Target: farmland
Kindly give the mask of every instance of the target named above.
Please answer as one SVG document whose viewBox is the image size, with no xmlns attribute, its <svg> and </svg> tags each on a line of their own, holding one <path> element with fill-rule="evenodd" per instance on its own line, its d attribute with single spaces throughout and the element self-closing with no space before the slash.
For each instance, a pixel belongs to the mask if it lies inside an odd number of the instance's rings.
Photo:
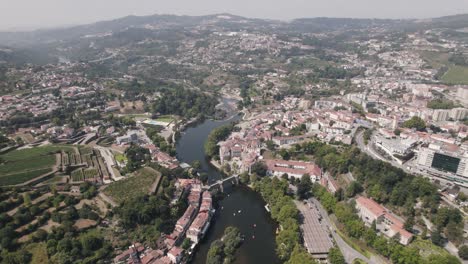
<svg viewBox="0 0 468 264">
<path fill-rule="evenodd" d="M 442 79 L 445 83 L 452 84 L 468 84 L 468 67 L 455 65 L 450 67 L 448 71 L 443 75 Z"/>
<path fill-rule="evenodd" d="M 39 147 L 11 151 L 0 156 L 3 162 L 0 166 L 0 185 L 10 185 L 19 184 L 44 174 L 52 171 L 52 169 L 56 162 L 56 153 L 63 151 L 71 152 L 73 148 L 68 146 L 54 145 L 49 146 Z"/>
<path fill-rule="evenodd" d="M 150 168 L 142 168 L 133 175 L 128 178 L 111 184 L 106 188 L 104 192 L 108 195 L 112 197 L 115 201 L 119 203 L 123 201 L 131 199 L 142 194 L 148 193 L 152 184 L 162 175 L 159 172 Z"/>
</svg>

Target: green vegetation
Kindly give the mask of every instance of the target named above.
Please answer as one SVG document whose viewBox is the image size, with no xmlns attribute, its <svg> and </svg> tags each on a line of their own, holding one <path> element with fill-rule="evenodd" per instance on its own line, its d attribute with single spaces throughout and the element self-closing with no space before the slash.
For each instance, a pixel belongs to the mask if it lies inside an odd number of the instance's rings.
<svg viewBox="0 0 468 264">
<path fill-rule="evenodd" d="M 427 259 L 429 256 L 438 255 L 446 257 L 450 257 L 450 253 L 444 249 L 431 243 L 430 240 L 416 239 L 416 240 L 412 242 L 409 246 L 409 247 L 417 249 L 422 257 Z"/>
<path fill-rule="evenodd" d="M 398 264 L 411 263 L 427 263 L 433 259 L 436 255 L 432 255 L 427 259 L 420 255 L 419 250 L 413 247 L 405 247 L 398 243 L 398 237 L 394 239 L 388 239 L 383 236 L 378 236 L 376 230 L 372 227 L 366 227 L 360 219 L 355 213 L 352 204 L 347 204 L 343 202 L 337 202 L 336 198 L 323 187 L 317 184 L 313 187 L 313 195 L 317 197 L 322 203 L 329 213 L 334 213 L 336 217 L 345 230 L 346 234 L 351 237 L 362 241 L 367 246 L 371 247 L 380 254 L 390 259 L 394 263 Z M 460 263 L 455 257 L 455 262 L 449 262 L 452 263 Z"/>
<path fill-rule="evenodd" d="M 291 254 L 296 247 L 300 245 L 300 241 L 299 224 L 298 220 L 299 212 L 294 203 L 293 198 L 287 195 L 288 183 L 285 179 L 280 180 L 276 178 L 265 177 L 254 183 L 254 189 L 261 194 L 263 198 L 269 205 L 271 209 L 271 215 L 274 220 L 277 221 L 282 228 L 278 233 L 276 237 L 276 244 L 277 246 L 276 251 L 279 258 L 285 261 L 290 259 L 292 256 Z"/>
<path fill-rule="evenodd" d="M 333 264 L 344 264 L 346 263 L 343 255 L 338 247 L 333 247 L 335 248 L 331 248 L 329 254 L 328 258 L 330 263 Z"/>
<path fill-rule="evenodd" d="M 69 152 L 73 150 L 73 147 L 62 145 L 49 145 L 51 146 L 46 146 L 10 151 L 0 156 L 0 160 L 4 161 L 0 165 L 0 185 L 10 185 L 19 184 L 44 174 L 48 172 L 52 171 L 52 167 L 56 162 L 56 156 L 55 154 L 61 151 L 65 151 Z"/>
<path fill-rule="evenodd" d="M 103 192 L 109 195 L 114 200 L 119 203 L 133 199 L 142 194 L 147 194 L 150 190 L 150 188 L 155 181 L 159 178 L 161 178 L 161 173 L 151 168 L 145 168 L 140 169 L 134 173 L 134 175 L 129 177 L 126 179 L 111 183 Z"/>
<path fill-rule="evenodd" d="M 456 66 L 451 66 L 448 70 L 442 77 L 442 81 L 449 84 L 468 84 L 468 67 L 455 65 Z"/>
<path fill-rule="evenodd" d="M 459 257 L 463 259 L 464 260 L 468 260 L 468 246 L 466 245 L 462 245 L 464 246 L 459 247 L 458 252 Z"/>
<path fill-rule="evenodd" d="M 412 118 L 408 120 L 403 123 L 403 127 L 409 128 L 413 128 L 419 131 L 423 131 L 426 127 L 426 122 L 425 124 L 424 120 L 419 117 L 415 116 L 412 117 Z"/>
<path fill-rule="evenodd" d="M 150 160 L 150 154 L 148 149 L 132 144 L 126 151 L 125 153 L 128 161 L 126 166 L 126 170 L 129 172 L 133 172 L 139 169 L 144 164 L 148 163 Z"/>
<path fill-rule="evenodd" d="M 235 126 L 234 124 L 228 124 L 223 126 L 213 129 L 209 135 L 207 141 L 206 141 L 204 146 L 205 150 L 205 153 L 207 156 L 216 160 L 219 160 L 219 149 L 218 142 L 222 141 L 228 138 Z"/>
<path fill-rule="evenodd" d="M 240 245 L 242 240 L 241 235 L 239 229 L 235 227 L 230 226 L 225 229 L 223 236 L 221 240 L 216 240 L 212 242 L 209 251 L 208 251 L 206 263 L 209 264 L 228 264 L 234 262 L 234 255 L 237 249 Z"/>
<path fill-rule="evenodd" d="M 174 121 L 174 118 L 170 115 L 162 115 L 164 116 L 160 116 L 156 118 L 156 121 L 170 123 Z"/>
<path fill-rule="evenodd" d="M 164 115 L 171 114 L 182 116 L 186 118 L 191 118 L 199 116 L 213 116 L 215 113 L 215 108 L 218 102 L 216 98 L 197 91 L 186 89 L 166 89 L 161 92 L 161 96 L 152 106 L 152 112 L 162 114 Z"/>
<path fill-rule="evenodd" d="M 428 108 L 437 109 L 452 109 L 456 107 L 456 106 L 453 101 L 446 99 L 435 99 L 428 102 L 427 105 Z"/>
<path fill-rule="evenodd" d="M 115 160 L 118 162 L 123 163 L 121 162 L 126 162 L 127 160 L 126 156 L 122 154 L 116 154 L 115 156 Z"/>
<path fill-rule="evenodd" d="M 304 248 L 297 244 L 294 248 L 294 250 L 292 251 L 290 259 L 285 263 L 289 264 L 314 264 L 319 263 L 312 258 L 312 257 Z"/>
<path fill-rule="evenodd" d="M 158 147 L 162 151 L 167 153 L 172 156 L 176 156 L 176 150 L 174 146 L 166 141 L 166 139 L 159 135 L 159 131 L 156 127 L 148 126 L 150 127 L 146 127 L 146 132 L 147 136 L 151 139 L 154 145 Z"/>
<path fill-rule="evenodd" d="M 48 168 L 43 168 L 45 169 L 40 169 L 22 172 L 11 174 L 4 175 L 0 176 L 0 186 L 4 186 L 20 184 L 35 178 L 39 176 L 43 175 L 52 171 L 52 169 Z"/>
<path fill-rule="evenodd" d="M 48 263 L 49 259 L 48 257 L 46 243 L 44 242 L 40 242 L 42 243 L 33 243 L 27 246 L 26 249 L 31 255 L 31 264 L 39 264 Z"/>
</svg>

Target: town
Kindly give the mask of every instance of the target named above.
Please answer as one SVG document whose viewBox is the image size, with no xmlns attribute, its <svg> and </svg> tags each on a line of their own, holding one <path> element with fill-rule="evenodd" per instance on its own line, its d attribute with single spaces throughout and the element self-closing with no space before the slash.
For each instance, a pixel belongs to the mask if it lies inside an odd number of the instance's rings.
<svg viewBox="0 0 468 264">
<path fill-rule="evenodd" d="M 0 33 L 0 42 L 8 46 L 0 50 L 0 79 L 0 231 L 2 235 L 0 260 L 6 263 L 76 263 L 80 258 L 87 263 L 240 263 L 235 259 L 244 259 L 246 263 L 461 263 L 468 260 L 466 217 L 468 209 L 468 67 L 466 32 L 455 21 L 467 21 L 463 15 L 426 22 L 400 20 L 329 22 L 316 19 L 288 22 L 252 19 L 226 14 L 195 17 L 159 16 L 140 17 L 137 21 L 108 22 L 114 26 L 92 24 L 87 28 L 71 29 L 70 36 L 59 41 L 46 34 L 34 44 L 48 45 L 46 62 L 20 63 L 14 41 L 26 42 Z"/>
</svg>

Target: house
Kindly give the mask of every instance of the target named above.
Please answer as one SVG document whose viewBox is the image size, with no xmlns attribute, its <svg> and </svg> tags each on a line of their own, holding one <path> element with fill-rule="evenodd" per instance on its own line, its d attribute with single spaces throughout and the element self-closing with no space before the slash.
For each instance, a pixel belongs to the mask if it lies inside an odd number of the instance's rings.
<svg viewBox="0 0 468 264">
<path fill-rule="evenodd" d="M 374 220 L 376 225 L 377 230 L 386 236 L 391 238 L 398 234 L 400 235 L 400 243 L 407 246 L 413 237 L 411 233 L 404 229 L 404 222 L 394 215 L 388 210 L 373 200 L 362 196 L 359 196 L 356 200 L 356 206 L 357 212 L 360 218 L 364 221 L 366 225 L 371 226 Z"/>
<path fill-rule="evenodd" d="M 290 161 L 275 159 L 271 160 L 264 160 L 267 167 L 267 174 L 270 175 L 279 177 L 283 175 L 283 174 L 287 174 L 289 177 L 300 178 L 305 174 L 309 174 L 312 181 L 317 181 L 321 176 L 321 170 L 316 164 L 312 163 L 305 162 L 299 161 Z"/>
<path fill-rule="evenodd" d="M 291 136 L 287 137 L 273 137 L 272 141 L 277 145 L 279 146 L 295 144 L 300 142 L 304 140 L 305 138 L 305 136 Z"/>
<path fill-rule="evenodd" d="M 138 141 L 138 136 L 136 132 L 128 132 L 127 135 L 121 136 L 116 138 L 117 145 L 118 144 L 122 144 L 133 143 Z"/>
<path fill-rule="evenodd" d="M 172 247 L 167 254 L 167 255 L 172 262 L 177 264 L 180 263 L 181 260 L 183 255 L 184 250 L 182 248 L 178 247 Z"/>
</svg>

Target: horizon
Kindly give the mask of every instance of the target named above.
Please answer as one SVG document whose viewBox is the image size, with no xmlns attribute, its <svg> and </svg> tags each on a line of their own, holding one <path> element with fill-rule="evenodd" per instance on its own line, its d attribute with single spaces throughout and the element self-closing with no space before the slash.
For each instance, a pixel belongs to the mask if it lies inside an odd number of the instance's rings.
<svg viewBox="0 0 468 264">
<path fill-rule="evenodd" d="M 156 0 L 139 0 L 137 5 L 126 0 L 103 0 L 96 2 L 85 0 L 78 2 L 73 2 L 58 0 L 44 0 L 39 2 L 28 0 L 20 0 L 13 3 L 0 0 L 0 4 L 4 7 L 0 13 L 0 31 L 29 31 L 43 29 L 65 28 L 75 26 L 91 24 L 102 21 L 114 20 L 132 15 L 137 16 L 148 16 L 158 14 L 184 16 L 202 16 L 226 13 L 242 17 L 274 20 L 287 22 L 295 19 L 324 17 L 331 18 L 386 19 L 426 19 L 464 14 L 468 14 L 468 1 L 460 0 L 447 0 L 443 2 L 432 0 L 412 0 L 409 4 L 404 0 L 397 0 L 390 2 L 382 0 L 355 0 L 351 1 L 337 0 L 330 0 L 325 3 L 321 0 L 291 0 L 286 3 L 263 0 L 248 1 L 242 0 L 232 3 L 227 0 L 201 0 L 194 4 L 190 1 L 184 0 L 175 0 L 169 3 Z"/>
<path fill-rule="evenodd" d="M 255 19 L 277 21 L 287 23 L 291 22 L 295 20 L 304 19 L 315 19 L 319 18 L 338 19 L 353 19 L 376 20 L 419 20 L 434 19 L 446 17 L 450 17 L 468 15 L 468 12 L 450 14 L 441 16 L 437 16 L 420 18 L 416 17 L 400 18 L 390 18 L 368 17 L 351 17 L 341 16 L 343 17 L 335 16 L 322 16 L 300 17 L 295 18 L 291 19 L 283 19 L 263 18 L 246 16 L 225 12 L 221 12 L 219 13 L 214 13 L 198 15 L 175 14 L 167 13 L 156 13 L 145 15 L 136 15 L 132 14 L 106 19 L 82 23 L 74 24 L 67 24 L 52 26 L 36 27 L 29 27 L 4 29 L 0 27 L 0 32 L 4 33 L 27 32 L 46 30 L 64 29 L 68 28 L 91 25 L 102 22 L 109 22 L 118 20 L 123 19 L 127 17 L 139 17 L 162 16 L 192 17 L 199 17 L 219 15 L 228 15 L 240 17 L 248 19 Z"/>
</svg>

